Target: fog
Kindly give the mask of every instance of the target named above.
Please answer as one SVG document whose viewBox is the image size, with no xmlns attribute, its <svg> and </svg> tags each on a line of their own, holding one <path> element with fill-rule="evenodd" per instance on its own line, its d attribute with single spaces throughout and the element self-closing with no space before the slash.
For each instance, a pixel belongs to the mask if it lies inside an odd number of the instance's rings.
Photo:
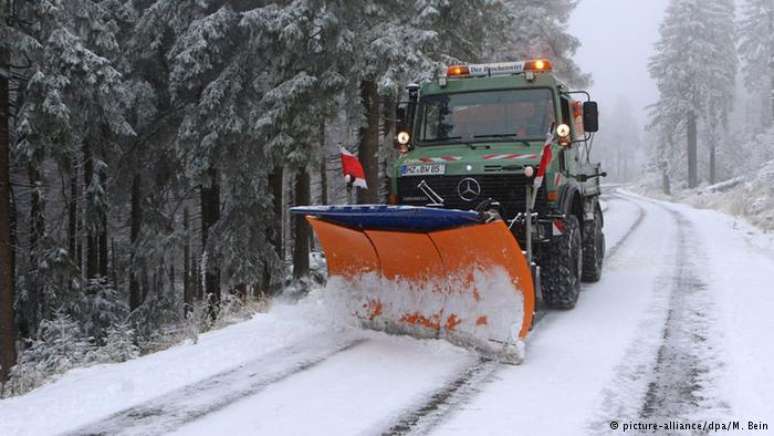
<svg viewBox="0 0 774 436">
<path fill-rule="evenodd" d="M 658 38 L 659 23 L 662 21 L 668 0 L 582 0 L 573 14 L 570 25 L 570 32 L 580 40 L 582 44 L 575 57 L 583 71 L 592 73 L 594 83 L 591 90 L 593 98 L 599 102 L 601 111 L 612 110 L 620 97 L 625 97 L 636 113 L 634 115 L 640 126 L 647 124 L 647 113 L 646 106 L 655 102 L 658 98 L 658 92 L 647 70 L 648 60 L 652 54 L 654 45 Z"/>
</svg>

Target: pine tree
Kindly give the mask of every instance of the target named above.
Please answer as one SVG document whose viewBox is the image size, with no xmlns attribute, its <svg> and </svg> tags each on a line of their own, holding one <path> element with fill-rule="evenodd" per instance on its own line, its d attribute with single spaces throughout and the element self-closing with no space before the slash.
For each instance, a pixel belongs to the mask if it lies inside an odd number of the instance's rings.
<svg viewBox="0 0 774 436">
<path fill-rule="evenodd" d="M 13 246 L 11 240 L 11 209 L 10 200 L 11 196 L 10 173 L 10 148 L 9 127 L 10 123 L 9 110 L 9 75 L 7 48 L 0 42 L 0 383 L 5 383 L 9 375 L 10 368 L 15 365 L 16 357 L 14 294 L 14 271 L 12 259 Z M 4 11 L 0 9 L 0 20 L 5 18 Z"/>
<path fill-rule="evenodd" d="M 774 97 L 771 93 L 774 89 L 774 3 L 770 0 L 744 0 L 739 25 L 739 35 L 740 39 L 739 50 L 741 57 L 745 64 L 744 69 L 744 82 L 746 86 L 754 96 L 759 96 L 761 103 L 762 115 L 759 122 L 762 127 L 770 127 L 774 122 Z"/>
<path fill-rule="evenodd" d="M 207 5 L 200 2 L 130 1 L 114 2 L 111 7 L 124 36 L 119 42 L 124 49 L 120 64 L 128 83 L 128 117 L 137 133 L 136 139 L 121 144 L 125 158 L 118 161 L 116 170 L 129 175 L 131 181 L 120 186 L 124 191 L 115 194 L 129 200 L 119 206 L 129 208 L 130 236 L 126 249 L 128 257 L 128 289 L 130 307 L 134 312 L 143 302 L 148 290 L 142 284 L 149 265 L 159 265 L 166 254 L 175 252 L 182 239 L 183 251 L 187 245 L 190 254 L 191 229 L 180 230 L 175 226 L 177 218 L 175 213 L 182 202 L 187 207 L 193 207 L 195 202 L 190 192 L 190 182 L 184 177 L 178 177 L 184 173 L 183 163 L 177 157 L 174 139 L 182 118 L 181 108 L 174 105 L 169 91 L 171 70 L 166 56 L 179 38 L 193 21 L 207 15 Z M 191 274 L 182 278 L 188 286 L 196 285 Z M 191 263 L 185 261 L 184 270 L 192 271 Z M 170 287 L 174 286 L 174 280 L 170 280 Z"/>
<path fill-rule="evenodd" d="M 714 48 L 712 58 L 703 59 L 710 91 L 704 116 L 706 122 L 703 137 L 709 148 L 709 163 L 708 180 L 711 185 L 718 181 L 718 148 L 729 141 L 729 117 L 733 107 L 738 66 L 737 45 L 735 19 L 735 5 L 734 0 L 714 0 L 706 2 L 707 14 L 707 39 L 713 42 Z"/>
<path fill-rule="evenodd" d="M 549 58 L 554 64 L 554 69 L 559 76 L 573 86 L 586 87 L 590 85 L 591 78 L 589 74 L 583 73 L 578 65 L 574 62 L 573 57 L 582 43 L 567 31 L 570 17 L 572 12 L 578 4 L 578 0 L 504 0 L 511 15 L 510 33 L 507 44 L 502 44 L 500 39 L 490 40 L 491 57 L 500 61 L 537 58 Z"/>
<path fill-rule="evenodd" d="M 114 138 L 133 135 L 134 131 L 124 117 L 125 88 L 122 78 L 111 60 L 119 52 L 115 34 L 117 30 L 110 15 L 101 2 L 78 0 L 66 3 L 43 0 L 16 2 L 13 17 L 9 20 L 14 37 L 11 46 L 12 57 L 24 66 L 15 77 L 17 87 L 12 152 L 16 161 L 25 168 L 31 186 L 29 216 L 30 247 L 25 280 L 25 292 L 21 293 L 22 323 L 27 334 L 33 334 L 40 320 L 73 294 L 55 289 L 61 287 L 78 288 L 79 278 L 63 279 L 59 274 L 77 264 L 77 229 L 85 229 L 89 243 L 85 246 L 89 260 L 90 276 L 107 270 L 107 203 L 105 187 L 107 176 L 105 159 Z M 66 243 L 52 236 L 46 224 L 47 183 L 44 164 L 54 162 L 62 174 L 70 174 L 69 236 Z M 77 192 L 76 162 L 84 162 L 92 172 L 82 185 L 83 193 Z M 80 158 L 82 150 L 89 150 L 89 159 Z M 70 256 L 56 255 L 61 248 Z M 100 144 L 95 147 L 84 148 L 84 144 Z M 46 260 L 61 262 L 53 265 Z M 82 196 L 86 202 L 75 199 Z"/>
<path fill-rule="evenodd" d="M 669 127 L 668 134 L 675 135 L 679 129 L 685 129 L 687 142 L 687 185 L 692 188 L 698 186 L 698 152 L 699 128 L 715 133 L 719 123 L 728 116 L 733 98 L 737 61 L 734 43 L 733 4 L 732 0 L 672 0 L 667 8 L 666 16 L 660 28 L 660 38 L 656 45 L 656 52 L 650 60 L 649 70 L 657 85 L 660 95 L 658 103 L 651 108 L 651 126 Z M 710 142 L 710 155 L 713 146 Z"/>
<path fill-rule="evenodd" d="M 91 363 L 95 347 L 84 332 L 78 322 L 62 311 L 56 311 L 50 320 L 46 319 L 41 322 L 39 332 L 36 339 L 32 340 L 30 346 L 20 354 L 18 364 L 11 372 L 12 377 L 10 389 L 12 393 L 23 394 L 40 384 L 49 377 L 63 373 L 72 368 Z"/>
<path fill-rule="evenodd" d="M 250 287 L 267 296 L 280 291 L 285 281 L 285 255 L 293 233 L 282 230 L 291 195 L 299 202 L 311 202 L 310 177 L 327 170 L 326 145 L 357 142 L 368 173 L 369 191 L 361 193 L 361 201 L 379 202 L 387 155 L 385 151 L 394 105 L 407 83 L 433 79 L 450 62 L 486 60 L 485 43 L 504 40 L 511 18 L 501 0 L 370 0 L 354 2 L 291 0 L 282 2 L 210 0 L 33 0 L 16 2 L 12 16 L 0 20 L 0 46 L 11 53 L 10 112 L 14 122 L 8 135 L 13 177 L 30 183 L 16 194 L 24 199 L 0 210 L 0 247 L 13 247 L 1 224 L 18 222 L 23 243 L 34 250 L 0 252 L 2 266 L 19 285 L 15 294 L 20 312 L 13 314 L 13 291 L 0 276 L 4 370 L 12 337 L 13 320 L 21 321 L 34 351 L 25 354 L 23 367 L 55 372 L 67 366 L 45 361 L 47 353 L 56 353 L 58 339 L 43 340 L 59 327 L 73 325 L 71 339 L 92 350 L 75 365 L 115 355 L 120 359 L 135 356 L 134 341 L 148 351 L 170 324 L 183 323 L 184 307 L 204 319 L 203 290 L 217 298 L 223 289 L 237 290 L 242 298 Z M 305 220 L 297 220 L 293 269 L 302 276 L 309 258 Z M 558 25 L 565 24 L 571 1 L 557 11 L 543 8 Z M 322 198 L 336 196 L 340 179 L 323 179 Z M 564 41 L 560 51 L 569 57 L 573 44 Z M 223 314 L 215 303 L 210 314 Z M 232 300 L 224 293 L 224 310 Z M 297 179 L 295 192 L 286 185 Z M 177 282 L 174 271 L 184 271 Z"/>
</svg>

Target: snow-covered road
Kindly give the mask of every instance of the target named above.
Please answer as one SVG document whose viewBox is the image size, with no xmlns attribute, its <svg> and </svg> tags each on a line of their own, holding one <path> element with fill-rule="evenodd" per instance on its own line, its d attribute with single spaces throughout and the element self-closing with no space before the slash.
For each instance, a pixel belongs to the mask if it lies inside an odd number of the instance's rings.
<svg viewBox="0 0 774 436">
<path fill-rule="evenodd" d="M 328 313 L 323 299 L 310 298 L 298 305 L 283 305 L 250 321 L 202 336 L 198 345 L 186 344 L 124 364 L 99 366 L 70 372 L 54 383 L 21 397 L 0 401 L 0 435 L 53 434 L 177 434 L 181 435 L 324 434 L 523 434 L 527 435 L 618 434 L 629 424 L 691 424 L 739 422 L 740 434 L 752 421 L 774 431 L 774 342 L 769 336 L 774 330 L 774 244 L 771 237 L 725 215 L 651 200 L 620 191 L 606 197 L 607 261 L 602 281 L 585 287 L 575 310 L 544 312 L 527 342 L 527 360 L 518 367 L 483 361 L 474 354 L 439 341 L 424 341 L 350 329 Z M 657 430 L 655 434 L 693 434 L 689 431 Z"/>
</svg>

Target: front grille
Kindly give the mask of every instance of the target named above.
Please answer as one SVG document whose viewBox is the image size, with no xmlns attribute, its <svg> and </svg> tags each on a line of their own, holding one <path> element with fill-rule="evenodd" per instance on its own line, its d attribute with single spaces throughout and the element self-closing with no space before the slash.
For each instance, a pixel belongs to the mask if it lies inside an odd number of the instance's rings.
<svg viewBox="0 0 774 436">
<path fill-rule="evenodd" d="M 510 219 L 520 212 L 524 212 L 526 208 L 526 187 L 531 180 L 523 175 L 517 174 L 501 174 L 495 175 L 490 174 L 486 175 L 460 176 L 424 176 L 402 177 L 398 179 L 398 196 L 401 204 L 417 206 L 423 206 L 428 204 L 429 200 L 418 187 L 422 180 L 444 199 L 444 208 L 469 210 L 475 208 L 483 201 L 490 198 L 500 202 L 503 218 Z M 481 194 L 469 202 L 461 198 L 457 188 L 461 181 L 466 178 L 471 178 L 477 181 L 481 188 Z M 544 186 L 539 189 L 534 210 L 542 215 L 547 212 L 547 205 Z"/>
</svg>

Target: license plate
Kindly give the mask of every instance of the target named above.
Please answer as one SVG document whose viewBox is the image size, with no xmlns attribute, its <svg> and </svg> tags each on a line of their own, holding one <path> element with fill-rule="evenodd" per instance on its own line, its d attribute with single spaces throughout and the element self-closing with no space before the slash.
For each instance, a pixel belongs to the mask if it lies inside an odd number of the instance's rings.
<svg viewBox="0 0 774 436">
<path fill-rule="evenodd" d="M 445 164 L 423 164 L 419 165 L 402 165 L 400 169 L 401 176 L 410 176 L 433 175 L 441 175 L 445 174 L 446 166 Z"/>
</svg>

